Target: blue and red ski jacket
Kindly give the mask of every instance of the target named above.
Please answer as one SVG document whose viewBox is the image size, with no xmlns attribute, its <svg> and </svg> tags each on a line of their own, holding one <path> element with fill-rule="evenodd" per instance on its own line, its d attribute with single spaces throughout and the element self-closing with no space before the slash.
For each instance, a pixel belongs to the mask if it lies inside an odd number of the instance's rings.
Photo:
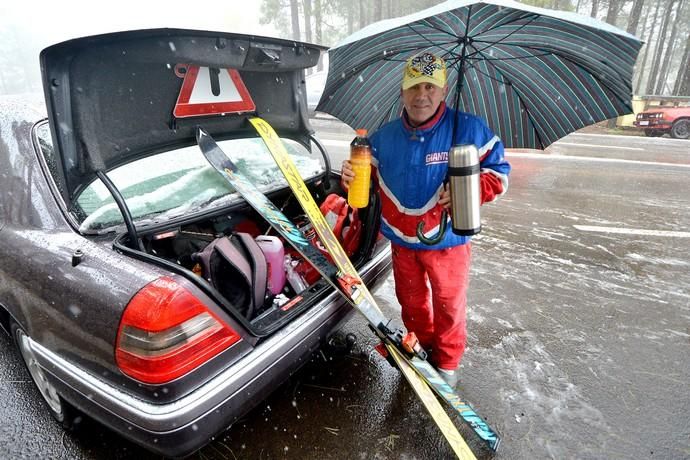
<svg viewBox="0 0 690 460">
<path fill-rule="evenodd" d="M 510 165 L 504 158 L 504 147 L 500 140 L 479 117 L 451 109 L 442 104 L 434 117 L 422 126 L 414 128 L 406 121 L 406 115 L 383 126 L 372 135 L 370 140 L 373 148 L 372 174 L 379 188 L 382 202 L 382 220 L 381 231 L 383 235 L 396 244 L 415 249 L 441 249 L 467 243 L 471 238 L 454 234 L 449 228 L 443 240 L 431 247 L 420 242 L 416 235 L 417 224 L 424 220 L 425 236 L 432 236 L 438 233 L 440 216 L 443 209 L 438 202 L 448 170 L 448 152 L 453 144 L 474 144 L 478 148 L 480 160 L 480 175 L 481 203 L 491 202 L 507 191 Z M 451 139 L 454 122 L 458 122 L 454 143 Z"/>
</svg>

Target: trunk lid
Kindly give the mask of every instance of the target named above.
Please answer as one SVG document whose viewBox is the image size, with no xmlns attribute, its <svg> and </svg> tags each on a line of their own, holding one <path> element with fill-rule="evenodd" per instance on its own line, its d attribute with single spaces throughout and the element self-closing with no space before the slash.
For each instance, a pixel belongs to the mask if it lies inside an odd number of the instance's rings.
<svg viewBox="0 0 690 460">
<path fill-rule="evenodd" d="M 248 113 L 259 115 L 268 121 L 281 136 L 306 143 L 311 130 L 308 119 L 303 70 L 316 64 L 323 47 L 292 41 L 238 34 L 177 29 L 155 29 L 114 33 L 76 39 L 54 45 L 42 51 L 40 57 L 45 95 L 57 159 L 55 177 L 64 200 L 70 208 L 83 188 L 96 179 L 96 171 L 108 171 L 120 165 L 163 151 L 194 144 L 196 127 L 202 120 L 205 130 L 219 139 L 233 137 L 255 137 L 253 129 L 246 119 Z"/>
</svg>

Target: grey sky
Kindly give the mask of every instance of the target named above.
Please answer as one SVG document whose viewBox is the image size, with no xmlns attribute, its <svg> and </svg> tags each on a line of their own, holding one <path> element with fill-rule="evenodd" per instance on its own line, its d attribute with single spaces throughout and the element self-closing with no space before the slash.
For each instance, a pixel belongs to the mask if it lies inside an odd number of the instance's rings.
<svg viewBox="0 0 690 460">
<path fill-rule="evenodd" d="M 259 25 L 260 0 L 119 0 L 112 2 L 88 0 L 37 1 L 0 0 L 0 37 L 10 37 L 0 49 L 7 56 L 16 59 L 13 48 L 21 47 L 21 57 L 27 61 L 20 64 L 25 69 L 34 90 L 39 86 L 40 73 L 38 56 L 41 49 L 55 43 L 77 37 L 126 30 L 163 27 L 224 31 L 272 36 L 278 36 L 277 32 L 271 25 Z M 11 73 L 0 69 L 4 78 L 15 78 L 23 73 Z M 7 88 L 13 85 L 5 84 Z"/>
<path fill-rule="evenodd" d="M 0 10 L 0 27 L 5 27 L 9 24 L 30 31 L 41 44 L 45 46 L 67 39 L 82 36 L 123 30 L 158 27 L 168 27 L 213 30 L 231 31 L 264 35 L 276 35 L 275 29 L 269 25 L 259 25 L 260 0 L 228 0 L 222 1 L 200 0 L 120 0 L 113 2 L 108 2 L 81 0 L 65 0 L 57 2 L 24 2 L 3 0 Z"/>
</svg>

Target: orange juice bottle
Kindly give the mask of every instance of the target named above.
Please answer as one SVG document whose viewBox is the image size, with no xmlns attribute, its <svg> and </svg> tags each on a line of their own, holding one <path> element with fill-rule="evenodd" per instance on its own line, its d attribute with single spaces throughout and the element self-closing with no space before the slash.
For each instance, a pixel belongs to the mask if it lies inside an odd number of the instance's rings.
<svg viewBox="0 0 690 460">
<path fill-rule="evenodd" d="M 355 176 L 349 187 L 348 194 L 348 204 L 354 208 L 363 208 L 368 205 L 371 169 L 371 164 L 372 152 L 366 129 L 357 129 L 355 138 L 351 144 L 351 149 L 350 160 Z"/>
</svg>

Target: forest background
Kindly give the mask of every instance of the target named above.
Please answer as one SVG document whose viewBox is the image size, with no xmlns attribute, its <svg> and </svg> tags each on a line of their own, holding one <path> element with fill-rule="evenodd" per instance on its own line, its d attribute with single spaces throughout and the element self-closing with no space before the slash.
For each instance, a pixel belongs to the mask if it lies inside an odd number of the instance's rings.
<svg viewBox="0 0 690 460">
<path fill-rule="evenodd" d="M 61 2 L 38 2 L 30 6 L 3 0 L 0 4 L 0 94 L 14 94 L 30 92 L 42 92 L 38 56 L 40 49 L 58 41 L 85 35 L 148 27 L 174 27 L 228 31 L 273 36 L 333 46 L 350 34 L 373 22 L 416 12 L 442 2 L 437 0 L 197 0 L 192 3 L 182 0 L 120 0 L 114 3 L 94 2 L 90 0 L 65 0 Z M 610 23 L 640 38 L 645 44 L 639 55 L 633 80 L 633 95 L 690 96 L 690 0 L 523 0 L 522 3 L 559 10 L 572 11 Z M 325 58 L 309 73 L 326 69 Z"/>
<path fill-rule="evenodd" d="M 638 37 L 645 42 L 638 59 L 633 80 L 633 95 L 690 96 L 690 0 L 524 0 L 520 3 L 546 8 L 575 12 L 595 18 L 616 26 Z M 298 40 L 333 46 L 345 37 L 373 22 L 389 18 L 410 14 L 443 2 L 438 0 L 262 0 L 260 22 L 264 24 L 272 23 L 282 36 Z M 316 71 L 321 70 L 324 64 L 320 63 Z"/>
</svg>

